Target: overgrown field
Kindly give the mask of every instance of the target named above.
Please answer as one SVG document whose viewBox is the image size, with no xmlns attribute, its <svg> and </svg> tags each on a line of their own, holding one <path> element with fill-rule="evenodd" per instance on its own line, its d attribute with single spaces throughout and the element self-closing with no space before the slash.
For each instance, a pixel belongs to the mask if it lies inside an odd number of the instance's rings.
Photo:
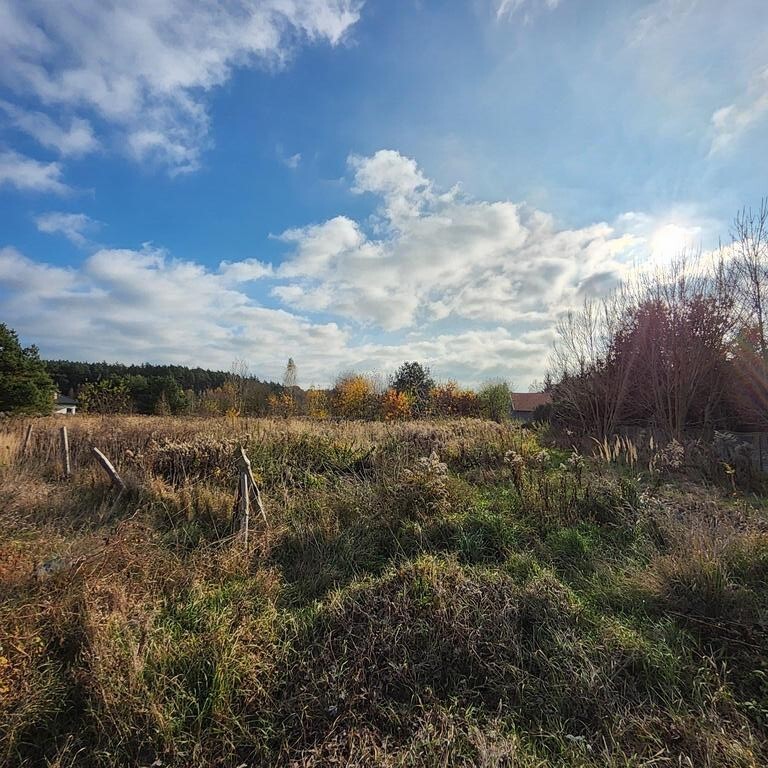
<svg viewBox="0 0 768 768">
<path fill-rule="evenodd" d="M 26 456 L 20 456 L 26 423 L 5 421 L 0 434 L 0 763 L 16 766 L 335 766 L 765 766 L 768 762 L 768 523 L 761 498 L 689 483 L 683 474 L 643 473 L 546 447 L 546 435 L 476 420 L 404 424 L 76 417 L 36 420 Z M 247 450 L 267 510 L 268 529 L 254 519 L 248 552 L 231 526 L 237 476 L 233 454 L 240 444 Z M 118 498 L 89 455 L 93 444 L 110 456 L 130 488 Z M 67 423 L 74 476 L 62 478 L 57 431 Z M 53 575 L 35 575 L 45 561 Z"/>
</svg>

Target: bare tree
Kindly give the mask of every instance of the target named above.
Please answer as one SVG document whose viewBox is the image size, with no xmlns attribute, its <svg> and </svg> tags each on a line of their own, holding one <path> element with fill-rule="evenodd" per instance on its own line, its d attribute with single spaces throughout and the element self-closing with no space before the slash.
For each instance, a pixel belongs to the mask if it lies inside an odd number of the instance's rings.
<svg viewBox="0 0 768 768">
<path fill-rule="evenodd" d="M 297 367 L 292 357 L 289 357 L 283 377 L 283 385 L 286 389 L 291 390 L 297 386 Z"/>
<path fill-rule="evenodd" d="M 638 400 L 644 403 L 651 420 L 668 434 L 680 438 L 687 427 L 703 427 L 711 425 L 713 410 L 723 397 L 723 382 L 729 342 L 733 331 L 734 302 L 728 277 L 722 263 L 706 264 L 699 254 L 683 254 L 666 268 L 645 276 L 641 282 L 640 303 L 635 311 L 641 378 L 636 388 Z"/>
<path fill-rule="evenodd" d="M 766 316 L 768 297 L 768 198 L 763 198 L 758 209 L 744 208 L 735 218 L 732 230 L 732 263 L 738 278 L 737 285 L 739 296 L 745 311 L 745 320 L 756 327 L 760 355 L 764 363 L 768 365 L 768 345 L 766 337 Z"/>
<path fill-rule="evenodd" d="M 733 331 L 733 293 L 728 272 L 721 262 L 706 266 L 698 254 L 683 256 L 663 270 L 640 274 L 604 300 L 586 300 L 580 312 L 569 312 L 558 324 L 553 356 L 554 394 L 558 413 L 583 432 L 601 437 L 610 435 L 619 424 L 635 423 L 654 424 L 676 438 L 689 426 L 710 426 L 723 397 L 729 346 Z"/>
<path fill-rule="evenodd" d="M 626 316 L 629 294 L 624 286 L 601 300 L 586 299 L 580 311 L 569 311 L 556 326 L 557 338 L 553 347 L 549 375 L 558 382 L 555 395 L 561 411 L 585 433 L 606 436 L 614 431 L 623 413 L 635 366 L 635 359 L 630 355 L 616 355 L 615 340 L 619 335 Z"/>
</svg>

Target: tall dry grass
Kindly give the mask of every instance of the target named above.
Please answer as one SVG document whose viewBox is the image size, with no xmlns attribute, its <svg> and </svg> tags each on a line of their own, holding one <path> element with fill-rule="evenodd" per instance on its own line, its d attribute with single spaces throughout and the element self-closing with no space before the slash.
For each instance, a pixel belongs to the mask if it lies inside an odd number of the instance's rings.
<svg viewBox="0 0 768 768">
<path fill-rule="evenodd" d="M 0 470 L 0 762 L 10 765 L 262 765 L 759 766 L 768 760 L 767 612 L 768 536 L 762 500 L 678 482 L 646 483 L 624 469 L 608 472 L 602 462 L 544 447 L 537 432 L 478 420 L 398 423 L 316 423 L 292 420 L 77 417 L 35 420 L 28 454 L 18 454 L 27 421 L 1 423 L 0 444 L 10 446 Z M 248 551 L 231 526 L 237 478 L 232 453 L 244 445 L 264 498 L 269 525 L 255 528 Z M 128 492 L 118 496 L 89 454 L 93 444 L 107 454 L 127 481 Z M 67 423 L 74 476 L 62 478 L 57 430 Z M 51 575 L 35 575 L 46 561 Z"/>
</svg>

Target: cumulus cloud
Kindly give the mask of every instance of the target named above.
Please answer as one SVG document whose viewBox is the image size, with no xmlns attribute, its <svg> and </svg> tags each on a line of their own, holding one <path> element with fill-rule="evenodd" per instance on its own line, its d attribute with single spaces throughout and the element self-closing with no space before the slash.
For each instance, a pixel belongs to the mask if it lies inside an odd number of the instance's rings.
<svg viewBox="0 0 768 768">
<path fill-rule="evenodd" d="M 222 261 L 219 266 L 219 273 L 226 284 L 234 284 L 252 282 L 272 275 L 272 266 L 256 259 L 247 259 L 235 262 Z"/>
<path fill-rule="evenodd" d="M 47 115 L 52 110 L 89 111 L 124 134 L 123 146 L 137 159 L 157 158 L 177 173 L 195 169 L 207 140 L 209 126 L 204 93 L 226 81 L 235 67 L 259 64 L 270 67 L 284 66 L 296 46 L 309 41 L 337 45 L 359 18 L 361 0 L 234 0 L 227 2 L 180 0 L 141 0 L 104 3 L 100 0 L 0 0 L 0 82 L 25 97 L 35 96 L 46 112 L 27 113 L 19 110 L 14 118 L 20 127 L 45 144 L 66 150 L 91 148 L 90 125 L 80 115 L 64 130 Z"/>
<path fill-rule="evenodd" d="M 299 361 L 302 383 L 330 384 L 335 373 L 345 369 L 389 371 L 405 359 L 421 359 L 433 365 L 438 371 L 473 384 L 487 377 L 509 375 L 512 369 L 522 385 L 541 372 L 541 356 L 550 338 L 547 330 L 518 332 L 502 327 L 407 337 L 392 343 L 360 341 L 351 330 L 333 322 L 317 322 L 287 310 L 265 306 L 244 293 L 241 283 L 263 271 L 263 280 L 269 276 L 269 268 L 252 260 L 240 263 L 223 262 L 214 271 L 195 263 L 171 258 L 165 251 L 147 245 L 140 249 L 101 249 L 89 257 L 79 269 L 63 268 L 33 261 L 12 248 L 0 249 L 0 296 L 4 296 L 4 313 L 25 338 L 40 343 L 45 355 L 95 360 L 105 359 L 138 362 L 150 360 L 203 365 L 227 369 L 234 358 L 245 358 L 260 375 L 278 378 L 289 354 Z"/>
<path fill-rule="evenodd" d="M 0 151 L 0 186 L 10 186 L 22 191 L 47 192 L 57 194 L 64 194 L 70 190 L 61 180 L 62 170 L 60 163 L 56 162 L 42 162 L 13 151 Z"/>
<path fill-rule="evenodd" d="M 390 331 L 405 329 L 424 322 L 449 318 L 490 323 L 546 320 L 561 308 L 568 308 L 587 290 L 592 276 L 624 273 L 632 251 L 642 239 L 627 233 L 618 233 L 605 222 L 574 230 L 558 229 L 551 216 L 527 206 L 506 201 L 486 202 L 464 198 L 457 188 L 440 193 L 413 160 L 391 150 L 382 150 L 369 157 L 350 157 L 354 191 L 378 196 L 380 203 L 367 231 L 364 225 L 341 215 L 320 224 L 288 230 L 280 237 L 295 248 L 277 271 L 277 277 L 293 279 L 274 288 L 273 294 L 289 305 L 304 311 L 324 311 Z"/>
<path fill-rule="evenodd" d="M 118 359 L 136 362 L 154 360 L 206 365 L 227 369 L 234 357 L 247 357 L 258 370 L 277 377 L 284 357 L 296 350 L 307 350 L 316 364 L 307 364 L 307 374 L 320 375 L 320 370 L 335 370 L 348 336 L 336 323 L 313 323 L 287 311 L 261 306 L 238 288 L 239 280 L 253 275 L 233 275 L 232 265 L 225 263 L 213 271 L 193 262 L 173 259 L 165 252 L 147 245 L 140 249 L 101 249 L 89 257 L 79 269 L 65 269 L 32 261 L 13 249 L 0 249 L 0 291 L 4 292 L 4 314 L 25 337 L 39 342 L 46 354 L 83 359 Z"/>
<path fill-rule="evenodd" d="M 39 231 L 49 234 L 61 234 L 75 244 L 82 247 L 88 243 L 87 233 L 98 227 L 99 223 L 82 213 L 46 212 L 35 217 L 35 222 Z"/>
</svg>

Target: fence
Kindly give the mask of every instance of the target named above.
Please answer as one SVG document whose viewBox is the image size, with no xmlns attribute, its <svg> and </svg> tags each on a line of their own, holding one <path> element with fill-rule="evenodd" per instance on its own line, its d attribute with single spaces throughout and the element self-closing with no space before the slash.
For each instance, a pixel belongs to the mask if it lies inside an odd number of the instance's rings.
<svg viewBox="0 0 768 768">
<path fill-rule="evenodd" d="M 15 429 L 8 433 L 13 440 L 8 443 L 12 463 L 35 463 L 53 467 L 55 475 L 65 482 L 75 476 L 76 472 L 94 461 L 103 471 L 109 480 L 112 487 L 118 491 L 117 500 L 129 489 L 127 484 L 105 452 L 93 444 L 88 433 L 75 431 L 71 436 L 66 425 L 51 430 L 50 426 L 39 428 L 33 420 Z M 252 473 L 250 461 L 243 447 L 239 445 L 233 457 L 238 468 L 238 479 L 235 491 L 232 522 L 234 536 L 242 538 L 246 550 L 248 550 L 251 524 L 251 508 L 256 510 L 267 534 L 268 521 L 260 491 Z"/>
</svg>

